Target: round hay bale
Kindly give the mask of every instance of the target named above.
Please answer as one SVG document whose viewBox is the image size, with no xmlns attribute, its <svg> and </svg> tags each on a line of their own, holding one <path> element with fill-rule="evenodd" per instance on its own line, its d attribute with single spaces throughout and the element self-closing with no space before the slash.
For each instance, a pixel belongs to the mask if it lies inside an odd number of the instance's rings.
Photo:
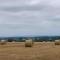
<svg viewBox="0 0 60 60">
<path fill-rule="evenodd" d="M 45 43 L 45 41 L 42 42 Z"/>
<path fill-rule="evenodd" d="M 60 40 L 55 40 L 55 45 L 60 45 Z"/>
<path fill-rule="evenodd" d="M 7 41 L 5 40 L 1 40 L 0 44 L 2 45 L 6 44 Z"/>
<path fill-rule="evenodd" d="M 17 41 L 12 41 L 12 43 L 15 43 Z"/>
<path fill-rule="evenodd" d="M 28 39 L 32 42 L 32 46 L 34 43 L 35 42 L 31 39 Z"/>
<path fill-rule="evenodd" d="M 33 45 L 33 41 L 31 40 L 25 40 L 25 47 L 32 47 Z"/>
</svg>

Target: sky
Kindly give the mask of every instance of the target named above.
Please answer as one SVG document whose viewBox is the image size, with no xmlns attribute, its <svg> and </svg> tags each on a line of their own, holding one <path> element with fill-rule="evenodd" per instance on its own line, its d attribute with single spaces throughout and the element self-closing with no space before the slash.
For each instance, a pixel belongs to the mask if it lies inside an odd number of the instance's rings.
<svg viewBox="0 0 60 60">
<path fill-rule="evenodd" d="M 60 0 L 0 0 L 0 37 L 3 36 L 5 37 L 10 36 L 40 36 L 47 35 L 52 36 L 59 35 L 60 37 Z"/>
</svg>

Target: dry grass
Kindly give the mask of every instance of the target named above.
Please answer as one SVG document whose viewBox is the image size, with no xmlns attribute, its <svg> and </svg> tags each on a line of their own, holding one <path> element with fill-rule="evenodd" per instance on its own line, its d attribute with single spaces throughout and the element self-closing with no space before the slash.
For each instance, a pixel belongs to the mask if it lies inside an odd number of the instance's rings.
<svg viewBox="0 0 60 60">
<path fill-rule="evenodd" d="M 9 42 L 5 45 L 0 45 L 0 60 L 60 60 L 60 44 L 59 46 L 55 46 L 54 42 L 35 42 L 33 47 L 31 48 L 27 47 L 29 48 L 25 48 L 24 43 L 25 42 L 22 42 L 18 43 L 20 42 L 10 43 Z"/>
</svg>

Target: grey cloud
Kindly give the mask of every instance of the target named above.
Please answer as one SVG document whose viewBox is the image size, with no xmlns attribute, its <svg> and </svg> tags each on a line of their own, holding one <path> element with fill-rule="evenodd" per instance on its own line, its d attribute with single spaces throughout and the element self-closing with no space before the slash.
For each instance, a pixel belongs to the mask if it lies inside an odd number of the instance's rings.
<svg viewBox="0 0 60 60">
<path fill-rule="evenodd" d="M 7 1 L 7 0 L 4 1 L 0 0 L 0 4 L 1 2 L 0 7 L 0 29 L 1 27 L 0 32 L 0 36 L 6 35 L 7 36 L 16 36 L 21 35 L 19 36 L 24 35 L 60 35 L 59 30 L 60 32 L 60 27 L 59 29 L 60 25 L 60 6 L 59 8 L 60 4 L 59 5 L 58 1 L 60 2 L 59 0 L 12 0 Z M 56 32 L 57 31 L 59 32 Z"/>
</svg>

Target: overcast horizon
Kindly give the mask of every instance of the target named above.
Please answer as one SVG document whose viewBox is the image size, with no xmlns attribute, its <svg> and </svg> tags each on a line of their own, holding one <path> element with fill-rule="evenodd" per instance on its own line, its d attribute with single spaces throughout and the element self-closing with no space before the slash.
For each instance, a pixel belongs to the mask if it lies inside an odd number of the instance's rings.
<svg viewBox="0 0 60 60">
<path fill-rule="evenodd" d="M 47 36 L 45 35 L 52 36 L 60 36 L 60 0 L 0 0 L 0 37 L 16 36 Z"/>
</svg>

